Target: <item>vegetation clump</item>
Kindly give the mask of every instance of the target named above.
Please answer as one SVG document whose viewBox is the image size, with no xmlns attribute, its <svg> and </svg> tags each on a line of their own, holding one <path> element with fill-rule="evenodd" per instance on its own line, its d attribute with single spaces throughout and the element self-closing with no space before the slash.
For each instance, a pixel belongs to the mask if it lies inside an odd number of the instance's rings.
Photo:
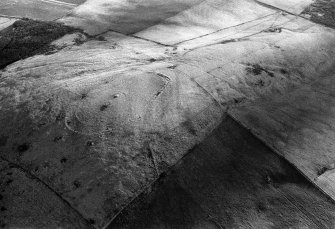
<svg viewBox="0 0 335 229">
<path fill-rule="evenodd" d="M 333 0 L 316 0 L 308 7 L 301 14 L 307 17 L 308 17 L 314 22 L 323 24 L 329 27 L 335 28 L 335 1 Z"/>
<path fill-rule="evenodd" d="M 17 20 L 12 26 L 0 31 L 0 69 L 1 69 L 14 62 L 35 55 L 49 52 L 52 47 L 48 45 L 53 41 L 69 33 L 72 33 L 79 30 L 56 22 L 45 22 L 27 19 Z"/>
</svg>

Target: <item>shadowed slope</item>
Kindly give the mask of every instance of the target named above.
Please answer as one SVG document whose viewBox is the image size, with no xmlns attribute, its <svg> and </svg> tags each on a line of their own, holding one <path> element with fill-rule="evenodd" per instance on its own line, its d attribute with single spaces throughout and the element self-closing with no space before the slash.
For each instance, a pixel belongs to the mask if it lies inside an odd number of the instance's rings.
<svg viewBox="0 0 335 229">
<path fill-rule="evenodd" d="M 325 74 L 322 78 L 310 84 L 306 84 L 291 92 L 286 95 L 274 98 L 264 98 L 231 111 L 231 114 L 245 126 L 250 129 L 259 137 L 276 150 L 280 154 L 286 158 L 304 173 L 308 177 L 335 200 L 334 176 L 335 178 L 334 167 L 335 158 L 334 151 L 335 134 L 334 127 L 334 109 L 335 105 L 334 92 L 335 90 L 334 71 Z"/>
<path fill-rule="evenodd" d="M 242 128 L 230 118 L 226 118 L 202 143 L 194 147 L 187 156 L 172 169 L 168 175 L 157 181 L 150 192 L 142 194 L 113 221 L 108 228 L 112 229 L 119 228 L 166 228 L 200 228 L 204 229 L 229 228 L 333 228 L 335 224 L 335 205 L 314 187 L 287 162 L 280 158 L 246 130 Z"/>
</svg>

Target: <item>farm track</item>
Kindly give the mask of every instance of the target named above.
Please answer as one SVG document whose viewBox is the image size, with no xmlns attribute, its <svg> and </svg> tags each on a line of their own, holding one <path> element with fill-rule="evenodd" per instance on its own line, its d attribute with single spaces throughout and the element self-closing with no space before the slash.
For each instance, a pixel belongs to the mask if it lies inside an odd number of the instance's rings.
<svg viewBox="0 0 335 229">
<path fill-rule="evenodd" d="M 39 0 L 39 1 L 47 3 L 59 5 L 63 6 L 72 7 L 77 7 L 78 5 L 79 4 L 74 4 L 60 1 L 54 0 Z"/>
</svg>

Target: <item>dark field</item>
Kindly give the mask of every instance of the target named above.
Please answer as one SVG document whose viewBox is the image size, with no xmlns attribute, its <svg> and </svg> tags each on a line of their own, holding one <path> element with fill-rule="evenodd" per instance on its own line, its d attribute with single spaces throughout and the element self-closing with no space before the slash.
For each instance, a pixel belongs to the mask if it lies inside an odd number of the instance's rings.
<svg viewBox="0 0 335 229">
<path fill-rule="evenodd" d="M 309 15 L 310 15 L 312 21 L 326 25 L 330 27 L 335 28 L 335 0 L 317 0 L 305 10 L 302 14 Z"/>
<path fill-rule="evenodd" d="M 335 212 L 335 205 L 313 186 L 286 161 L 279 157 L 262 143 L 230 118 L 226 118 L 223 122 L 206 140 L 196 147 L 179 163 L 171 171 L 168 176 L 162 178 L 152 187 L 154 192 L 143 194 L 119 215 L 109 228 L 184 228 L 279 228 L 334 228 Z"/>
</svg>

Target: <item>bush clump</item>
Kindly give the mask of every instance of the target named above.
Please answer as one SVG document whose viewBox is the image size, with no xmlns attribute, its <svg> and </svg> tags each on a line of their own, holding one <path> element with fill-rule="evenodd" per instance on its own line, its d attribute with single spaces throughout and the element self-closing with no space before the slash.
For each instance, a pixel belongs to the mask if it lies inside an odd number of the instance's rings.
<svg viewBox="0 0 335 229">
<path fill-rule="evenodd" d="M 79 30 L 59 23 L 53 22 L 46 22 L 38 21 L 27 19 L 17 20 L 12 26 L 0 31 L 0 69 L 1 69 L 14 62 L 34 55 L 44 53 L 49 51 L 50 47 L 48 47 L 48 44 L 57 39 L 69 33 L 75 32 Z"/>
<path fill-rule="evenodd" d="M 335 1 L 333 0 L 315 0 L 312 4 L 303 11 L 302 14 L 306 16 L 309 15 L 310 19 L 314 22 L 323 24 L 329 27 L 335 28 Z"/>
</svg>

